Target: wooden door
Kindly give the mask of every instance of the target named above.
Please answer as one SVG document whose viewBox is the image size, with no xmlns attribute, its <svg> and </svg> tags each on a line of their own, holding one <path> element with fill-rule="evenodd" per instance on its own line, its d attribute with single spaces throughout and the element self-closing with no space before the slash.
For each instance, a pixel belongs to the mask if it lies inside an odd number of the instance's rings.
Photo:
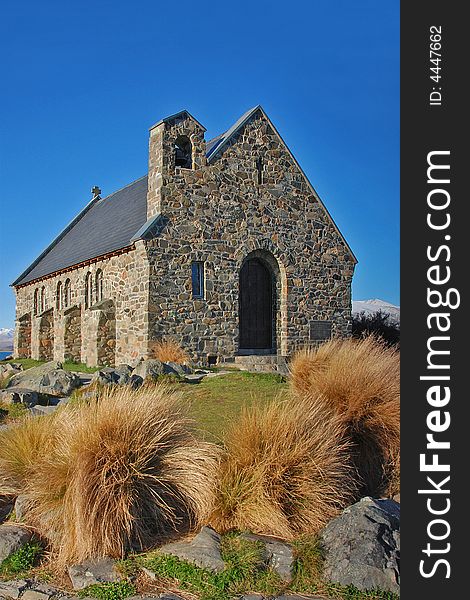
<svg viewBox="0 0 470 600">
<path fill-rule="evenodd" d="M 239 349 L 272 349 L 273 341 L 273 292 L 272 275 L 268 267 L 258 259 L 254 258 L 246 261 L 243 266 L 240 273 L 240 294 L 239 298 L 240 338 Z"/>
</svg>

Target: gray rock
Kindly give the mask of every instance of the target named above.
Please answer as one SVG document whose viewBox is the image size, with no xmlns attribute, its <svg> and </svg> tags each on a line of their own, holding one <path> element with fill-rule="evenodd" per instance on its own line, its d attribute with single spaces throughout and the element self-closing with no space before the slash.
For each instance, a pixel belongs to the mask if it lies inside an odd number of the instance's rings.
<svg viewBox="0 0 470 600">
<path fill-rule="evenodd" d="M 45 406 L 39 405 L 35 405 L 29 409 L 30 413 L 34 416 L 42 416 L 49 415 L 56 411 L 58 407 L 55 405 Z"/>
<path fill-rule="evenodd" d="M 103 368 L 93 374 L 91 378 L 91 383 L 95 382 L 101 385 L 109 385 L 113 384 L 118 385 L 124 385 L 128 384 L 132 373 L 132 368 L 128 365 L 120 365 L 115 368 L 109 367 Z"/>
<path fill-rule="evenodd" d="M 39 397 L 37 392 L 33 390 L 20 387 L 10 387 L 6 389 L 0 390 L 0 402 L 7 404 L 14 404 L 21 403 L 29 407 L 33 406 L 39 402 Z"/>
<path fill-rule="evenodd" d="M 172 361 L 164 363 L 165 373 L 168 374 L 175 374 L 181 377 L 192 373 L 192 370 L 188 366 L 173 362 Z"/>
<path fill-rule="evenodd" d="M 121 579 L 115 568 L 115 561 L 108 557 L 99 559 L 86 561 L 77 565 L 69 566 L 67 569 L 74 590 L 80 590 L 85 588 L 90 585 L 106 582 L 115 582 Z"/>
<path fill-rule="evenodd" d="M 30 502 L 27 496 L 23 495 L 19 495 L 16 499 L 14 506 L 15 516 L 15 520 L 19 522 L 23 520 L 30 506 Z"/>
<path fill-rule="evenodd" d="M 53 594 L 31 589 L 32 590 L 26 590 L 23 594 L 22 596 L 22 600 L 49 600 Z"/>
<path fill-rule="evenodd" d="M 164 363 L 156 359 L 151 359 L 145 360 L 139 362 L 135 368 L 133 374 L 140 376 L 144 381 L 147 377 L 155 379 L 160 375 L 164 374 L 165 370 Z"/>
<path fill-rule="evenodd" d="M 285 581 L 290 582 L 293 576 L 294 561 L 295 561 L 292 548 L 289 544 L 277 539 L 259 535 L 251 534 L 242 534 L 240 537 L 247 540 L 261 542 L 264 544 L 264 554 L 263 559 L 266 565 L 271 568 Z"/>
<path fill-rule="evenodd" d="M 399 594 L 400 562 L 400 506 L 392 500 L 375 500 L 367 496 L 357 503 L 345 509 L 341 515 L 331 521 L 319 535 L 325 553 L 324 574 L 327 579 L 343 585 L 351 584 L 362 590 L 377 588 Z"/>
<path fill-rule="evenodd" d="M 7 598 L 18 599 L 27 586 L 27 581 L 23 580 L 18 580 L 14 581 L 0 581 L 0 598 Z"/>
<path fill-rule="evenodd" d="M 137 389 L 142 385 L 144 381 L 142 377 L 138 375 L 134 374 L 132 374 L 129 380 L 128 385 L 133 389 Z"/>
<path fill-rule="evenodd" d="M 32 534 L 31 530 L 24 528 L 24 527 L 12 524 L 4 524 L 0 526 L 0 563 L 6 558 L 18 550 L 32 539 Z"/>
<path fill-rule="evenodd" d="M 184 375 L 183 379 L 185 383 L 196 384 L 200 383 L 206 376 L 205 374 L 187 374 L 189 375 Z"/>
<path fill-rule="evenodd" d="M 220 535 L 209 527 L 203 527 L 200 532 L 190 541 L 184 541 L 167 544 L 159 548 L 159 552 L 163 554 L 169 554 L 192 563 L 199 567 L 208 569 L 212 571 L 219 572 L 223 570 L 225 566 L 221 556 L 220 543 Z"/>
<path fill-rule="evenodd" d="M 63 370 L 61 363 L 52 361 L 36 367 L 29 369 L 17 374 L 11 378 L 6 389 L 13 387 L 22 387 L 33 390 L 41 394 L 45 394 L 55 396 L 67 396 L 71 394 L 73 390 L 80 386 L 80 378 L 74 373 Z"/>
</svg>

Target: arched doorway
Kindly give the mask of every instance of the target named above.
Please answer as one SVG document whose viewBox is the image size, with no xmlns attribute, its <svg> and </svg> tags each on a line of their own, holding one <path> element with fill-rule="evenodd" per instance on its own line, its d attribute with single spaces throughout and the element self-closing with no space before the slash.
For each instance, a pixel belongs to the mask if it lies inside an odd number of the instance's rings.
<svg viewBox="0 0 470 600">
<path fill-rule="evenodd" d="M 44 314 L 41 318 L 39 328 L 39 360 L 52 361 L 54 353 L 54 327 L 52 310 Z"/>
<path fill-rule="evenodd" d="M 239 287 L 239 350 L 275 351 L 276 345 L 275 341 L 276 321 L 276 275 L 268 262 L 255 254 L 246 258 L 240 270 Z"/>
</svg>

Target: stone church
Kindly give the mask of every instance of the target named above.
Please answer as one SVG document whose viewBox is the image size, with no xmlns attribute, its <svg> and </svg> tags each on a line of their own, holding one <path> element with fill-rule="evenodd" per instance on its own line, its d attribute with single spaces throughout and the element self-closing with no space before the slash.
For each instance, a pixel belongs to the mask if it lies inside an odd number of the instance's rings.
<svg viewBox="0 0 470 600">
<path fill-rule="evenodd" d="M 199 363 L 209 365 L 253 356 L 288 357 L 298 348 L 336 336 L 347 336 L 351 330 L 351 285 L 356 259 L 340 231 L 286 144 L 262 108 L 257 106 L 246 113 L 224 133 L 206 142 L 204 126 L 185 110 L 163 119 L 150 128 L 148 175 L 103 198 L 95 187 L 92 200 L 13 284 L 17 305 L 14 356 L 48 360 L 69 360 L 94 365 L 134 364 L 141 358 L 148 358 L 156 341 L 172 337 Z"/>
</svg>

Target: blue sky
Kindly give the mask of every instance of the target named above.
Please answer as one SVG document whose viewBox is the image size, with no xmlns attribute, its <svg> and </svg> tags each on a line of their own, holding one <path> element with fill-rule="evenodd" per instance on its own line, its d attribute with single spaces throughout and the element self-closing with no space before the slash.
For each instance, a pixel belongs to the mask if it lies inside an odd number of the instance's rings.
<svg viewBox="0 0 470 600">
<path fill-rule="evenodd" d="M 24 270 L 89 200 L 91 186 L 100 185 L 104 196 L 147 173 L 148 127 L 161 118 L 185 108 L 207 127 L 207 140 L 228 128 L 240 115 L 253 106 L 261 103 L 300 163 L 359 259 L 353 286 L 353 299 L 379 298 L 399 304 L 399 2 L 330 0 L 233 2 L 94 1 L 9 1 L 3 3 L 0 45 L 2 72 L 0 155 L 0 328 L 14 325 L 14 294 L 8 285 Z"/>
</svg>

